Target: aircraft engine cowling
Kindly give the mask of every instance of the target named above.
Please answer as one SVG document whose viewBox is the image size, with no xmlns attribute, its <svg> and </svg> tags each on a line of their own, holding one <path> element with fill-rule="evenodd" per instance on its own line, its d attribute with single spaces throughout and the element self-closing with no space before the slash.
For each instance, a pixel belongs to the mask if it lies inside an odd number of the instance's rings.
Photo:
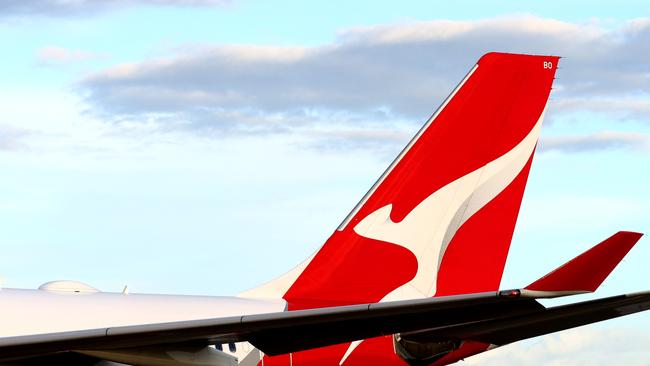
<svg viewBox="0 0 650 366">
<path fill-rule="evenodd" d="M 457 340 L 443 339 L 437 340 L 433 340 L 426 342 L 416 342 L 403 339 L 399 334 L 395 334 L 393 338 L 395 350 L 398 356 L 404 360 L 410 365 L 416 366 L 427 365 L 432 363 L 458 348 L 461 343 Z"/>
</svg>

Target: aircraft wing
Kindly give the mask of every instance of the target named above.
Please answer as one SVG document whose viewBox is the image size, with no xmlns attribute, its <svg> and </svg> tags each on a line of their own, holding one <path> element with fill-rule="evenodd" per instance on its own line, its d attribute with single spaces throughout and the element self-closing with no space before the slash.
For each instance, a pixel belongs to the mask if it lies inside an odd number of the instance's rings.
<svg viewBox="0 0 650 366">
<path fill-rule="evenodd" d="M 550 308 L 546 308 L 533 299 L 521 296 L 519 289 L 501 292 L 357 305 L 214 319 L 108 328 L 39 335 L 4 338 L 0 340 L 0 361 L 66 351 L 103 350 L 181 343 L 209 344 L 248 341 L 265 353 L 271 355 L 286 353 L 384 335 L 400 333 L 402 338 L 417 341 L 434 338 L 473 340 L 500 345 L 518 340 L 650 309 L 650 292 L 618 296 Z"/>
<path fill-rule="evenodd" d="M 402 339 L 413 342 L 425 342 L 434 339 L 448 339 L 471 340 L 496 345 L 503 345 L 521 340 L 623 316 L 650 309 L 650 292 L 643 292 L 634 294 L 622 295 L 542 309 L 528 313 L 448 327 L 401 334 Z"/>
<path fill-rule="evenodd" d="M 544 307 L 532 299 L 508 296 L 498 293 L 477 294 L 336 307 L 211 319 L 107 328 L 27 336 L 0 338 L 0 361 L 8 359 L 73 350 L 94 350 L 193 342 L 206 345 L 211 344 L 248 341 L 268 355 L 291 352 L 388 334 L 500 317 L 510 314 L 528 313 L 540 310 Z"/>
</svg>

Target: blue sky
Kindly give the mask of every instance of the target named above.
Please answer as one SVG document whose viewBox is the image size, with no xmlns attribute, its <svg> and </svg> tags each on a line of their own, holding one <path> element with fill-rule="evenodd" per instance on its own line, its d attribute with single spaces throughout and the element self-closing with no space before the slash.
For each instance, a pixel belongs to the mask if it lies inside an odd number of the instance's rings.
<svg viewBox="0 0 650 366">
<path fill-rule="evenodd" d="M 316 250 L 423 122 L 482 53 L 488 50 L 558 54 L 564 56 L 528 185 L 502 287 L 521 287 L 620 229 L 650 232 L 650 47 L 650 6 L 646 1 L 608 2 L 463 1 L 434 3 L 426 1 L 385 2 L 210 0 L 117 0 L 112 2 L 32 0 L 0 3 L 0 45 L 5 49 L 0 77 L 0 164 L 6 172 L 0 183 L 1 274 L 7 287 L 34 287 L 52 279 L 78 279 L 106 291 L 117 291 L 127 283 L 133 292 L 234 294 L 284 272 Z M 642 334 L 650 323 L 647 313 L 569 333 L 585 361 L 606 362 L 609 354 L 589 357 L 589 346 L 601 348 L 601 340 L 617 334 Z M 648 289 L 648 238 L 644 238 L 602 287 L 599 296 Z M 520 354 L 532 354 L 564 339 L 551 336 L 523 344 Z M 628 349 L 632 364 L 644 364 L 643 344 Z M 485 362 L 505 363 L 505 353 Z"/>
</svg>

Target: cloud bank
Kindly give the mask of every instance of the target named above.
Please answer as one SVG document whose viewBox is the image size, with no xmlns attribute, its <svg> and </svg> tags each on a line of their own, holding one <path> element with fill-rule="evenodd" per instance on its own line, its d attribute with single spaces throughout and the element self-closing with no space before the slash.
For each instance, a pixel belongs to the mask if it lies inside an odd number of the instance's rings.
<svg viewBox="0 0 650 366">
<path fill-rule="evenodd" d="M 54 65 L 63 65 L 86 61 L 104 58 L 108 55 L 73 49 L 50 45 L 37 50 L 36 55 L 36 60 L 39 65 L 53 66 Z"/>
<path fill-rule="evenodd" d="M 595 134 L 580 136 L 562 136 L 546 137 L 541 139 L 539 145 L 539 151 L 557 150 L 564 152 L 586 152 L 598 150 L 624 148 L 639 149 L 648 149 L 650 146 L 650 136 L 639 133 L 609 132 L 604 132 Z"/>
<path fill-rule="evenodd" d="M 0 16 L 31 15 L 54 16 L 73 16 L 117 9 L 123 7 L 137 5 L 191 6 L 210 6 L 227 4 L 230 0 L 4 0 L 0 2 Z"/>
<path fill-rule="evenodd" d="M 27 136 L 33 133 L 26 130 L 16 128 L 5 125 L 0 124 L 0 151 L 13 151 L 22 149 L 25 147 L 22 140 Z"/>
<path fill-rule="evenodd" d="M 591 325 L 545 336 L 530 341 L 515 343 L 466 359 L 465 363 L 469 365 L 493 366 L 527 365 L 550 366 L 568 365 L 605 366 L 615 364 L 634 366 L 647 366 L 650 353 L 647 349 L 646 336 L 634 330 L 618 328 L 610 329 L 604 329 Z"/>
<path fill-rule="evenodd" d="M 228 133 L 310 132 L 329 129 L 334 134 L 350 134 L 350 128 L 384 128 L 388 125 L 411 124 L 411 128 L 423 122 L 483 53 L 494 51 L 563 55 L 551 102 L 550 120 L 562 114 L 587 111 L 608 115 L 612 118 L 650 121 L 650 66 L 646 57 L 650 52 L 650 19 L 636 20 L 610 30 L 587 24 L 575 24 L 530 16 L 512 16 L 478 21 L 435 21 L 356 28 L 343 31 L 334 43 L 313 47 L 295 47 L 236 45 L 207 45 L 183 49 L 178 55 L 118 65 L 88 76 L 79 85 L 92 109 L 112 121 L 133 120 L 157 121 L 161 125 Z"/>
</svg>

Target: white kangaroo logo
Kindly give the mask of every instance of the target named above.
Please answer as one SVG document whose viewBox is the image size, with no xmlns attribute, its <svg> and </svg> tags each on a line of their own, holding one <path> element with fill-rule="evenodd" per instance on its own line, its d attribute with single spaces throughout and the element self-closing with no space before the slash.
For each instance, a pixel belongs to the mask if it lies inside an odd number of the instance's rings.
<svg viewBox="0 0 650 366">
<path fill-rule="evenodd" d="M 536 145 L 544 115 L 544 111 L 535 125 L 526 137 L 510 151 L 500 157 L 435 191 L 415 207 L 402 221 L 395 223 L 390 218 L 392 203 L 380 208 L 368 215 L 354 227 L 354 231 L 361 236 L 402 246 L 412 252 L 417 257 L 418 267 L 416 275 L 408 282 L 386 295 L 380 302 L 429 297 L 435 296 L 438 271 L 447 247 L 459 228 L 473 215 L 492 200 L 512 182 L 526 165 Z M 340 363 L 341 365 L 362 341 L 352 342 Z"/>
</svg>

